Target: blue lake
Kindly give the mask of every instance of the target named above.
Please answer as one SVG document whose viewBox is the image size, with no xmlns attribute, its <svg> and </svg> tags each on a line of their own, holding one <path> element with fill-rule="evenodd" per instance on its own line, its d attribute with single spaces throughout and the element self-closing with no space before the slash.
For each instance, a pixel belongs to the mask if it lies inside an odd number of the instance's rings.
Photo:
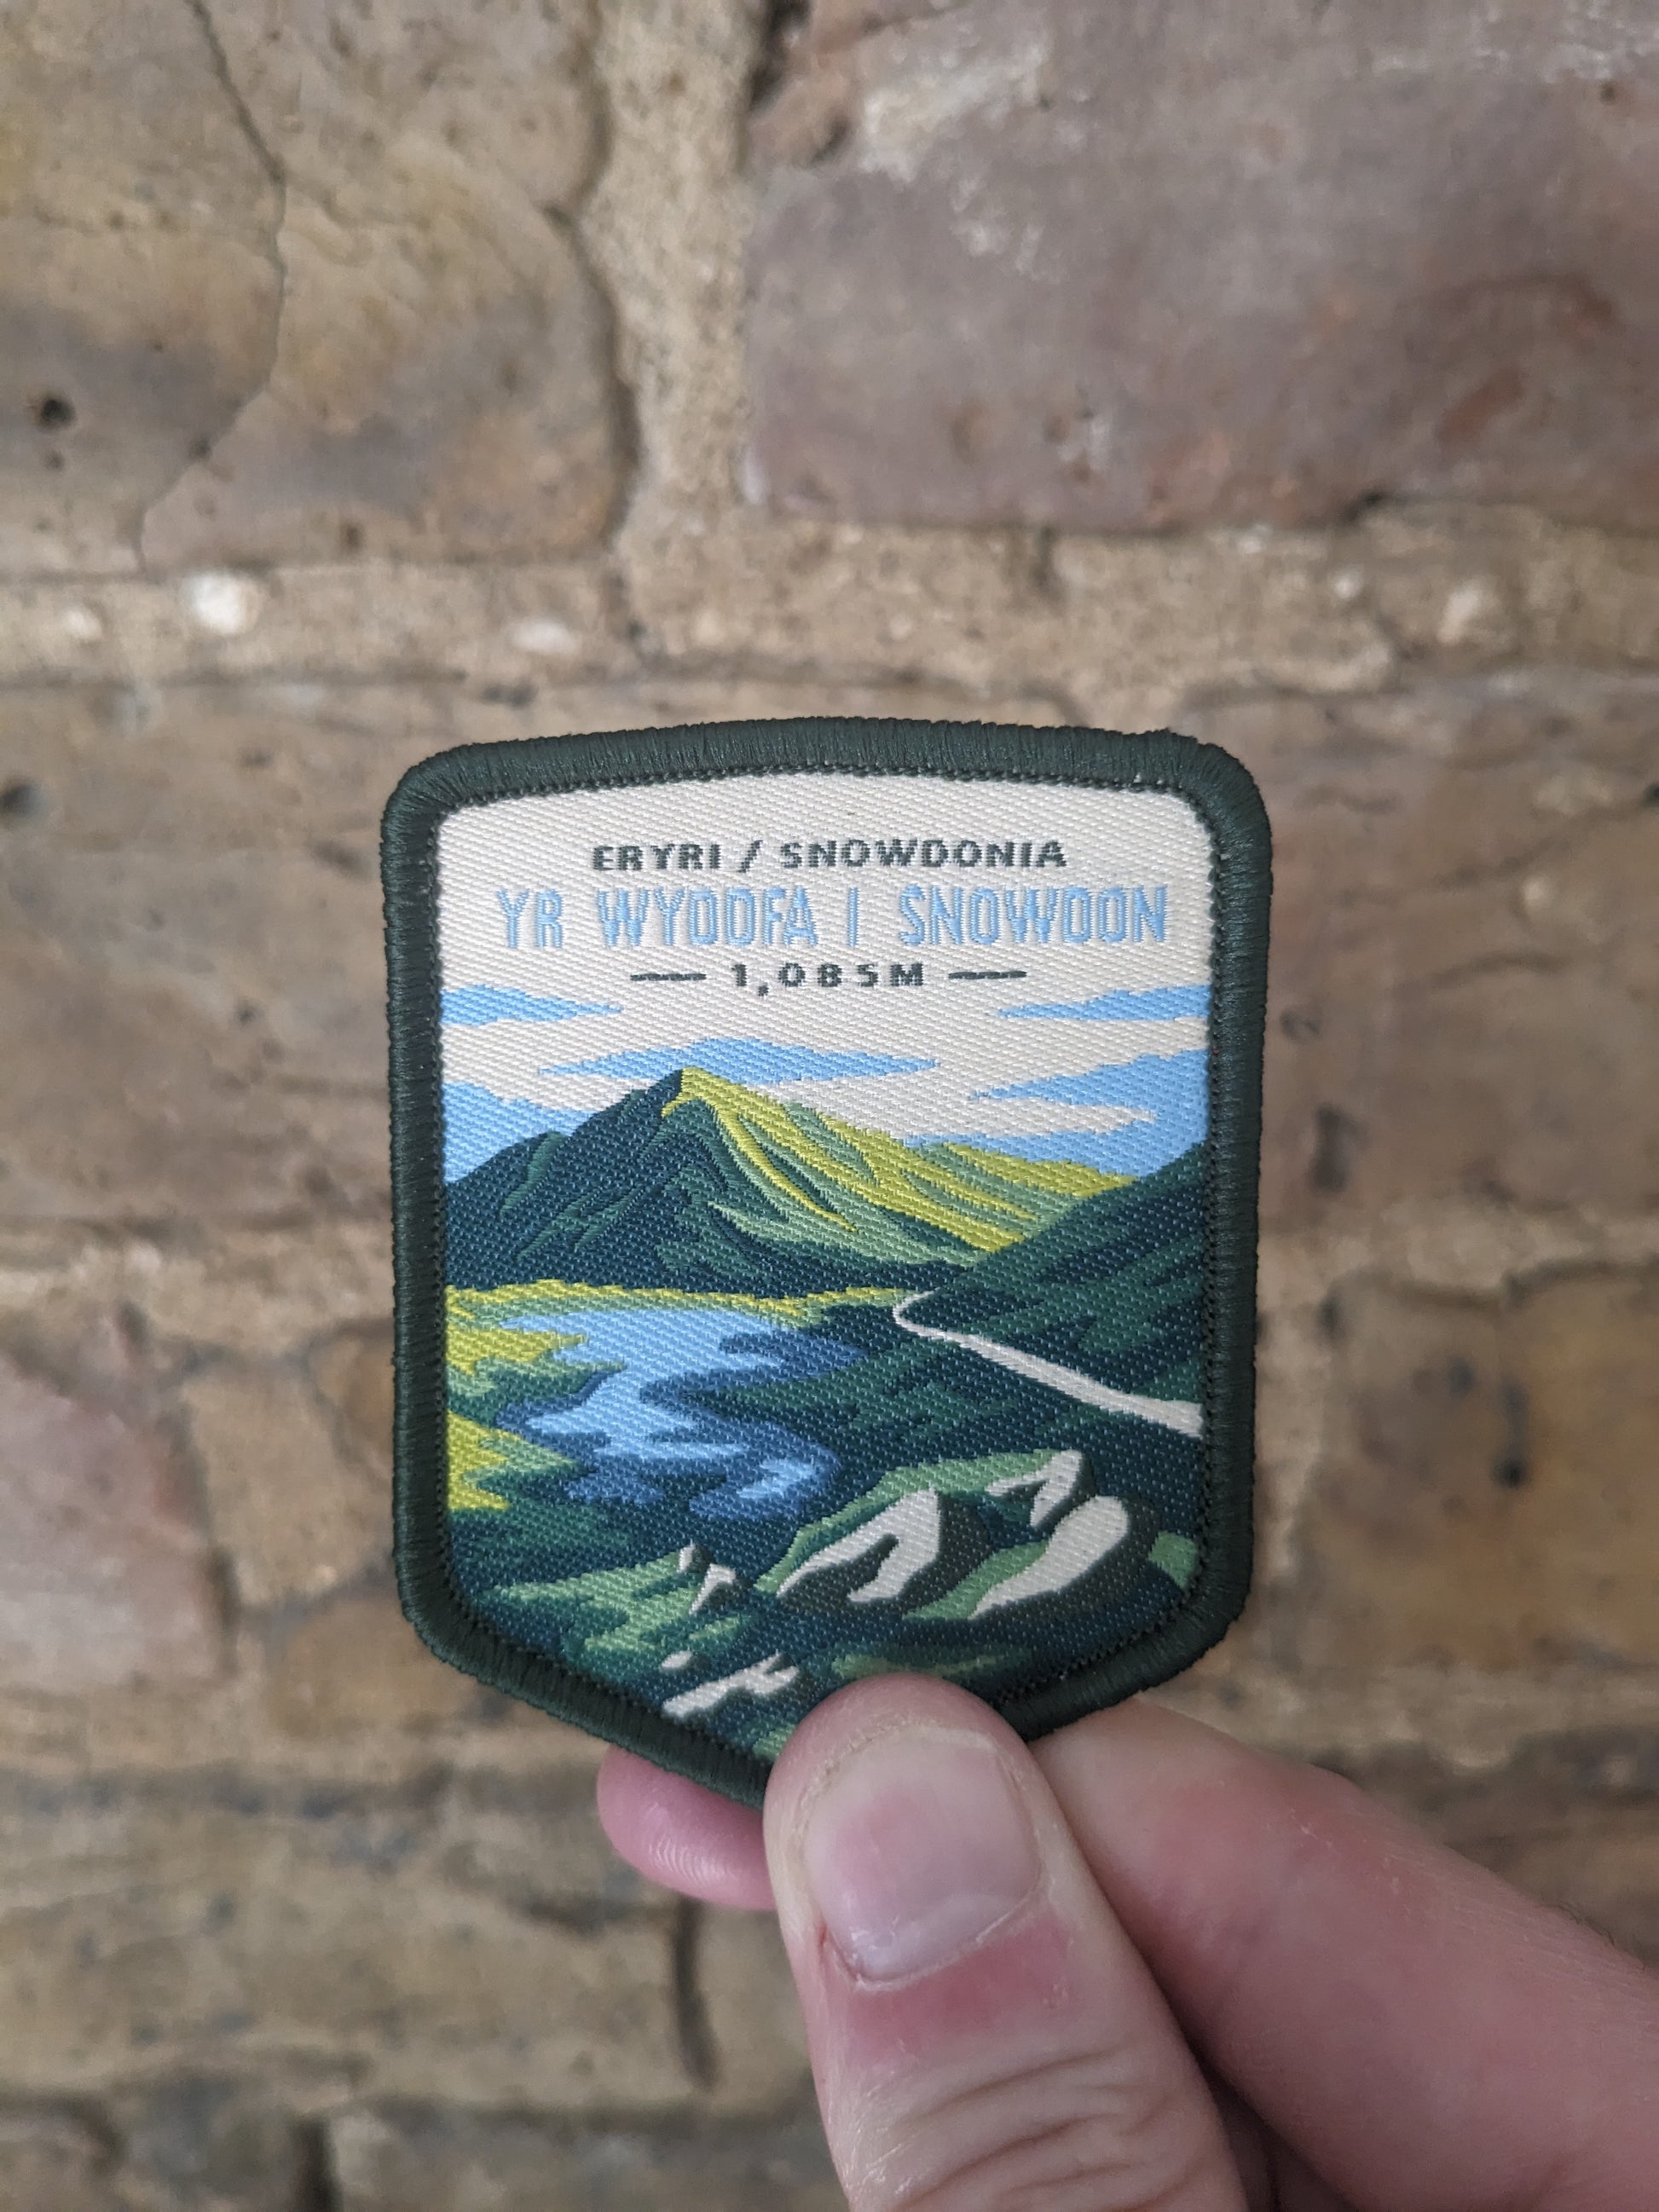
<svg viewBox="0 0 1659 2212">
<path fill-rule="evenodd" d="M 688 1401 L 689 1389 L 740 1381 L 770 1382 L 821 1375 L 857 1362 L 863 1356 L 854 1347 L 738 1310 L 639 1303 L 623 1307 L 578 1308 L 517 1318 L 507 1325 L 528 1332 L 580 1334 L 586 1341 L 570 1349 L 573 1359 L 620 1363 L 617 1372 L 599 1378 L 579 1396 L 515 1407 L 510 1425 L 522 1434 L 570 1456 L 588 1471 L 567 1485 L 570 1496 L 593 1502 L 644 1505 L 695 1498 L 696 1512 L 731 1520 L 789 1514 L 829 1489 L 841 1463 L 831 1451 L 775 1423 L 730 1419 Z"/>
</svg>

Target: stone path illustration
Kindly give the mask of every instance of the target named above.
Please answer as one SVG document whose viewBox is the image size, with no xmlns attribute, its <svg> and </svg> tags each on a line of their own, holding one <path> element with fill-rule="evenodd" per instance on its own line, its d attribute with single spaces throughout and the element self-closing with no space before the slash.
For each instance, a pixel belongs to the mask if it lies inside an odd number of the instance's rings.
<svg viewBox="0 0 1659 2212">
<path fill-rule="evenodd" d="M 1116 1390 L 1075 1370 L 974 1334 L 934 1328 L 908 1318 L 908 1309 L 928 1293 L 916 1292 L 898 1300 L 891 1309 L 891 1319 L 901 1330 L 924 1339 L 955 1345 L 1023 1376 L 1102 1409 L 1135 1417 L 1194 1437 L 1202 1433 L 1201 1407 L 1189 1401 L 1165 1401 Z"/>
</svg>

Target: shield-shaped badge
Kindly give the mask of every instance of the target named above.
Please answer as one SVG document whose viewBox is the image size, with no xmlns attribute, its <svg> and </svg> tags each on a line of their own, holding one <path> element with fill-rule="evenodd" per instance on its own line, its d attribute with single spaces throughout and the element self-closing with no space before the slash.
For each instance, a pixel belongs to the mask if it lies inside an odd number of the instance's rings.
<svg viewBox="0 0 1659 2212">
<path fill-rule="evenodd" d="M 878 1670 L 933 1672 L 973 1689 L 1030 1737 L 1176 1673 L 1224 1632 L 1249 1584 L 1256 1168 L 1268 880 L 1267 827 L 1253 784 L 1228 756 L 1179 737 L 830 720 L 710 726 L 467 748 L 422 763 L 398 787 L 386 818 L 398 1291 L 398 1550 L 405 1609 L 439 1654 L 489 1682 L 750 1802 L 792 1727 L 843 1682 Z"/>
</svg>

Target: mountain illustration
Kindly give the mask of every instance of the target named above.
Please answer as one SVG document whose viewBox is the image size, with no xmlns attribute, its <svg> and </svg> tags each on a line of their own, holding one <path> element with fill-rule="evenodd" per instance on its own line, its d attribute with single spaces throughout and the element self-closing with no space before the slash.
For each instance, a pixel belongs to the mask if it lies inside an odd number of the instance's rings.
<svg viewBox="0 0 1659 2212">
<path fill-rule="evenodd" d="M 1123 1389 L 1170 1399 L 1195 1399 L 1199 1394 L 1205 1152 L 1196 1146 L 1153 1174 L 1084 1200 L 1020 1245 L 990 1255 L 980 1267 L 917 1305 L 916 1316 L 932 1328 L 975 1333 L 1093 1375 Z"/>
<path fill-rule="evenodd" d="M 449 1187 L 447 1273 L 452 1285 L 485 1290 L 553 1279 L 622 1287 L 792 1296 L 871 1285 L 931 1290 L 1058 1223 L 1072 1209 L 1123 1181 L 1068 1162 L 1034 1162 L 958 1144 L 912 1145 L 688 1066 L 595 1114 L 568 1136 L 534 1136 L 507 1147 Z"/>
<path fill-rule="evenodd" d="M 906 1318 L 1024 1352 L 1117 1389 L 1160 1400 L 1193 1401 L 1200 1398 L 1204 1152 L 1196 1146 L 1157 1174 L 1081 1200 L 1027 1239 L 987 1256 L 906 1309 Z M 835 1451 L 844 1465 L 872 1480 L 890 1467 L 1019 1448 L 1036 1432 L 1059 1446 L 1090 1447 L 1101 1472 L 1162 1498 L 1174 1514 L 1190 1508 L 1197 1460 L 1189 1439 L 1146 1421 L 1102 1418 L 1091 1407 L 992 1364 L 960 1345 L 898 1334 L 890 1311 L 847 1306 L 826 1313 L 809 1332 L 853 1346 L 864 1355 L 855 1395 L 835 1371 L 713 1385 L 702 1395 L 724 1413 L 775 1422 Z"/>
</svg>

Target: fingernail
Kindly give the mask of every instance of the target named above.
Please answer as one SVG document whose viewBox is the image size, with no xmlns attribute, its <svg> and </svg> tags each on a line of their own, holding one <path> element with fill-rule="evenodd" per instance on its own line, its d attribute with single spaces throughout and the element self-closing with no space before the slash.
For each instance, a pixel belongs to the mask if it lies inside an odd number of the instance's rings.
<svg viewBox="0 0 1659 2212">
<path fill-rule="evenodd" d="M 970 1947 L 1023 1904 L 1036 1886 L 1041 1866 L 1030 1820 L 999 1756 L 988 1744 L 970 1735 L 905 1732 L 878 1737 L 851 1754 L 811 1803 L 799 1846 L 806 1881 L 831 1942 L 850 1969 L 866 1980 L 899 1979 L 939 1967 Z"/>
</svg>

